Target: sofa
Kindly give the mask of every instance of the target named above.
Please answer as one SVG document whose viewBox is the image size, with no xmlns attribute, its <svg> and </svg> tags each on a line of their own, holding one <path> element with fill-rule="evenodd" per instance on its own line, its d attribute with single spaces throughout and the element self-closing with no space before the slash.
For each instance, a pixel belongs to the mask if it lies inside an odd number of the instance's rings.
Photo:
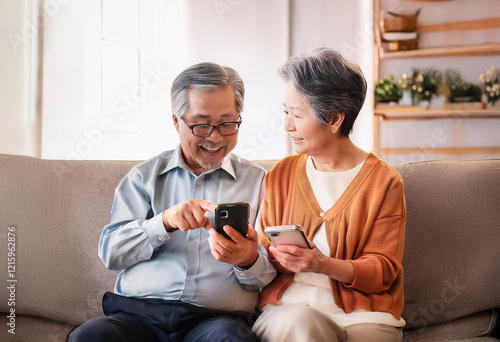
<svg viewBox="0 0 500 342">
<path fill-rule="evenodd" d="M 106 269 L 97 255 L 97 247 L 102 227 L 108 223 L 115 188 L 121 179 L 138 162 L 118 161 L 105 161 L 47 160 L 15 155 L 0 155 L 0 266 L 3 284 L 0 288 L 0 308 L 2 319 L 0 327 L 0 341 L 64 341 L 66 335 L 73 327 L 102 314 L 101 299 L 104 292 L 113 290 L 117 272 Z M 405 236 L 404 273 L 405 307 L 403 316 L 407 323 L 404 332 L 404 341 L 500 341 L 499 323 L 500 295 L 500 160 L 476 161 L 427 161 L 396 166 L 404 179 L 407 210 L 407 222 Z M 270 169 L 276 161 L 260 161 L 263 167 Z"/>
</svg>

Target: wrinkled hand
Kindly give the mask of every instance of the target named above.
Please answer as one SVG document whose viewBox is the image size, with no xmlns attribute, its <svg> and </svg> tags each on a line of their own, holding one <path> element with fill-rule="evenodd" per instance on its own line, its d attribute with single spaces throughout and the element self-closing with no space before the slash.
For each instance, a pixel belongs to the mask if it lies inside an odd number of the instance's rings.
<svg viewBox="0 0 500 342">
<path fill-rule="evenodd" d="M 312 241 L 308 241 L 313 248 L 312 249 L 299 247 L 294 245 L 290 245 L 270 246 L 269 249 L 270 256 L 276 260 L 281 266 L 292 272 L 309 272 L 322 273 L 323 264 L 328 258 L 316 247 Z"/>
<path fill-rule="evenodd" d="M 209 232 L 210 236 L 208 240 L 212 254 L 216 260 L 231 264 L 245 269 L 249 268 L 254 264 L 258 257 L 258 235 L 254 228 L 250 225 L 248 225 L 247 237 L 242 236 L 238 231 L 227 225 L 223 227 L 225 232 L 232 240 L 228 239 L 214 229 L 210 229 Z"/>
<path fill-rule="evenodd" d="M 207 230 L 212 228 L 212 224 L 208 217 L 204 216 L 207 211 L 214 212 L 216 205 L 210 202 L 200 199 L 193 199 L 179 203 L 168 209 L 164 212 L 162 217 L 165 228 L 169 233 L 177 229 L 185 231 L 202 227 L 206 228 Z"/>
</svg>

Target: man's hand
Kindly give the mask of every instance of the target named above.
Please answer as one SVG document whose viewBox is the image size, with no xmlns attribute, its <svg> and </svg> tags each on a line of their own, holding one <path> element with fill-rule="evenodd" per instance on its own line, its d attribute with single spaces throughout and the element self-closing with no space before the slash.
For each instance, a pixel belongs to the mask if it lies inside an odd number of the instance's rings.
<svg viewBox="0 0 500 342">
<path fill-rule="evenodd" d="M 205 215 L 206 211 L 214 212 L 216 205 L 210 202 L 200 199 L 193 199 L 179 203 L 172 207 L 164 211 L 162 218 L 165 228 L 169 233 L 178 229 L 185 231 L 202 227 L 208 229 L 212 229 L 212 223 Z"/>
<path fill-rule="evenodd" d="M 229 225 L 224 226 L 224 230 L 228 236 L 232 239 L 232 241 L 228 239 L 214 229 L 209 230 L 210 237 L 209 242 L 212 254 L 216 260 L 228 263 L 245 269 L 249 268 L 254 264 L 258 257 L 258 235 L 254 228 L 250 225 L 248 225 L 247 237 L 243 236 Z"/>
</svg>

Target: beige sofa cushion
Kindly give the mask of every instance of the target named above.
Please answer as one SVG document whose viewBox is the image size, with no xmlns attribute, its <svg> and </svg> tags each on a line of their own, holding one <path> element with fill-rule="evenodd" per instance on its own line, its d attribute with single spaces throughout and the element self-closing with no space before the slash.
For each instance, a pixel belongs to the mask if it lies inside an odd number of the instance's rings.
<svg viewBox="0 0 500 342">
<path fill-rule="evenodd" d="M 407 220 L 405 238 L 405 251 L 403 261 L 404 270 L 405 306 L 403 316 L 407 322 L 407 329 L 418 329 L 421 333 L 430 326 L 445 322 L 500 306 L 500 189 L 500 160 L 487 160 L 483 161 L 433 161 L 402 165 L 397 167 L 404 179 L 407 204 Z M 484 333 L 484 327 L 492 322 L 492 309 L 482 317 L 483 322 L 479 324 L 471 324 L 468 328 L 475 329 L 474 336 Z"/>
<path fill-rule="evenodd" d="M 2 192 L 0 199 L 0 224 L 3 244 L 7 226 L 16 226 L 16 313 L 42 317 L 68 324 L 79 324 L 93 317 L 102 315 L 101 298 L 105 291 L 112 291 L 117 274 L 106 269 L 99 258 L 97 252 L 99 238 L 104 225 L 108 223 L 115 189 L 121 179 L 135 163 L 131 162 L 53 161 L 15 156 L 0 155 L 0 188 Z M 8 312 L 7 300 L 1 300 L 0 307 L 1 312 Z M 7 298 L 6 286 L 0 286 L 0 298 Z M 6 269 L 6 257 L 1 257 L 1 270 Z M 14 194 L 9 197 L 2 194 Z"/>
</svg>

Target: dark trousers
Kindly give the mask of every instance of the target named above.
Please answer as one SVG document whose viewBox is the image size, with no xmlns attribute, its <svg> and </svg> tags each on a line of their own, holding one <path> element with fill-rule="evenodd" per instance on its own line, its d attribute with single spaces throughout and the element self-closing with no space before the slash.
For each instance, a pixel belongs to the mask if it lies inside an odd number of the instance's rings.
<svg viewBox="0 0 500 342">
<path fill-rule="evenodd" d="M 252 314 L 236 312 L 228 312 L 209 309 L 188 304 L 178 301 L 167 301 L 156 299 L 135 299 L 114 294 L 107 292 L 103 298 L 103 309 L 106 316 L 94 318 L 76 328 L 68 335 L 67 340 L 71 342 L 80 341 L 91 342 L 136 341 L 145 342 L 170 341 L 174 342 L 187 341 L 194 341 L 217 342 L 221 341 L 242 342 L 253 342 L 257 340 L 251 329 L 256 317 Z"/>
</svg>

